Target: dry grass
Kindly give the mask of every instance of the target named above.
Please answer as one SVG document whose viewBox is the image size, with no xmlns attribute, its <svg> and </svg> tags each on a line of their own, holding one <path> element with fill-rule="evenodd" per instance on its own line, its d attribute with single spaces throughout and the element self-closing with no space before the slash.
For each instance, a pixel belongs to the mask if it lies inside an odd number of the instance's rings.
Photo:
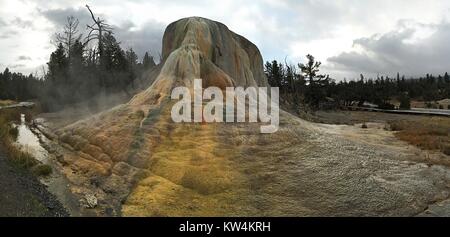
<svg viewBox="0 0 450 237">
<path fill-rule="evenodd" d="M 7 106 L 17 103 L 15 101 L 9 100 L 0 100 L 0 106 Z"/>
<path fill-rule="evenodd" d="M 6 123 L 15 122 L 20 122 L 20 115 L 24 113 L 27 122 L 30 122 L 32 119 L 34 114 L 38 113 L 38 110 L 25 108 L 9 108 L 7 109 L 1 109 L 0 112 L 0 120 L 3 120 L 3 125 L 6 121 Z"/>
<path fill-rule="evenodd" d="M 389 121 L 390 128 L 394 131 L 397 131 L 395 135 L 400 139 L 426 150 L 439 150 L 443 152 L 448 155 L 450 154 L 450 119 L 446 118 L 434 117 L 424 117 L 417 121 L 405 120 L 399 120 Z"/>
<path fill-rule="evenodd" d="M 9 109 L 2 109 L 4 110 L 0 110 L 0 137 L 2 142 L 4 141 L 16 132 L 12 131 L 11 132 L 12 128 L 9 124 L 13 121 L 18 121 L 20 118 L 20 113 L 17 113 L 17 111 Z"/>
</svg>

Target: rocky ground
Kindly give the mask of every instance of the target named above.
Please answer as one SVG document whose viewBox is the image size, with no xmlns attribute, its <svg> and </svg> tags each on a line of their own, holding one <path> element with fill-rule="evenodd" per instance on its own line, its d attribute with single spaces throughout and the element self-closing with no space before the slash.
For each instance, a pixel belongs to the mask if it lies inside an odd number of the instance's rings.
<svg viewBox="0 0 450 237">
<path fill-rule="evenodd" d="M 162 216 L 375 216 L 445 216 L 449 215 L 447 202 L 450 190 L 450 172 L 446 166 L 436 165 L 427 161 L 428 153 L 399 140 L 380 123 L 368 123 L 368 129 L 362 129 L 360 125 L 332 125 L 311 123 L 282 112 L 280 131 L 274 134 L 260 135 L 257 124 L 172 124 L 166 120 L 167 112 L 160 111 L 160 118 L 140 125 L 136 122 L 137 129 L 146 133 L 134 132 L 134 139 L 142 142 L 132 146 L 136 153 L 145 152 L 145 157 L 140 154 L 129 154 L 127 160 L 106 166 L 102 162 L 92 163 L 89 153 L 82 154 L 83 158 L 75 159 L 77 152 L 73 147 L 74 141 L 62 142 L 63 148 L 56 148 L 60 161 L 65 163 L 63 171 L 73 183 L 72 190 L 91 215 Z M 90 207 L 86 203 L 90 196 L 98 200 L 98 206 Z M 111 173 L 98 174 L 104 167 L 112 167 Z M 147 145 L 144 141 L 155 140 L 154 146 Z"/>
<path fill-rule="evenodd" d="M 26 217 L 35 216 L 57 217 L 64 216 L 68 216 L 67 212 L 59 202 L 52 194 L 48 192 L 45 186 L 39 182 L 37 178 L 27 171 L 15 167 L 9 162 L 4 154 L 0 150 L 0 216 L 9 216 L 13 217 L 22 216 Z"/>
</svg>

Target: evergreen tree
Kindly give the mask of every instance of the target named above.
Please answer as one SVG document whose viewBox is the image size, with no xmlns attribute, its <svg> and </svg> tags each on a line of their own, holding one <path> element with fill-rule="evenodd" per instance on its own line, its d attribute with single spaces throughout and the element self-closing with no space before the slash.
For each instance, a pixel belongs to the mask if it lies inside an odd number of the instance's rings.
<svg viewBox="0 0 450 237">
<path fill-rule="evenodd" d="M 10 84 L 9 82 L 11 77 L 11 74 L 8 68 L 5 68 L 4 72 L 0 75 L 0 99 L 9 99 L 11 95 L 10 92 L 9 88 Z"/>
<path fill-rule="evenodd" d="M 137 55 L 132 48 L 130 48 L 125 52 L 126 58 L 129 64 L 133 67 L 135 67 L 138 63 L 138 57 Z"/>
<path fill-rule="evenodd" d="M 402 93 L 399 99 L 400 101 L 400 109 L 404 109 L 409 110 L 411 107 L 411 101 L 409 96 L 408 93 L 404 92 L 406 93 Z"/>
<path fill-rule="evenodd" d="M 283 68 L 283 66 L 280 62 L 280 64 L 275 60 L 274 59 L 271 63 L 267 62 L 265 66 L 265 72 L 268 78 L 268 81 L 270 85 L 274 87 L 279 87 L 281 91 L 282 90 L 284 77 Z"/>
<path fill-rule="evenodd" d="M 48 79 L 55 85 L 56 85 L 67 82 L 67 71 L 68 61 L 65 52 L 64 47 L 62 43 L 59 43 L 57 49 L 52 54 L 51 52 L 50 61 L 46 64 L 48 64 Z"/>
<path fill-rule="evenodd" d="M 156 66 L 155 61 L 154 63 L 153 57 L 149 56 L 149 54 L 150 53 L 146 52 L 143 58 L 143 62 L 142 63 L 144 67 L 144 69 L 148 69 L 153 67 Z"/>
<path fill-rule="evenodd" d="M 299 64 L 299 67 L 304 76 L 308 81 L 308 88 L 305 94 L 305 98 L 307 102 L 313 107 L 318 107 L 319 103 L 325 99 L 326 95 L 324 88 L 329 82 L 329 75 L 323 75 L 319 74 L 319 69 L 322 62 L 315 61 L 315 58 L 309 54 L 306 56 L 309 61 L 305 64 Z"/>
<path fill-rule="evenodd" d="M 131 84 L 135 77 L 132 66 L 128 60 L 124 52 L 120 46 L 120 44 L 111 33 L 105 35 L 103 42 L 105 43 L 104 48 L 104 70 L 105 70 L 103 75 L 105 84 L 104 83 L 105 88 L 111 92 L 119 91 L 122 90 L 128 94 L 127 86 Z"/>
</svg>

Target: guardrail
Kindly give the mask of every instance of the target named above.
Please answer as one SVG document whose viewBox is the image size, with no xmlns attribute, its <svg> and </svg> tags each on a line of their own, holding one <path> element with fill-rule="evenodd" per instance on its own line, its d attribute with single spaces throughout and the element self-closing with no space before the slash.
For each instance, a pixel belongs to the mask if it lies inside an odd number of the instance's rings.
<svg viewBox="0 0 450 237">
<path fill-rule="evenodd" d="M 5 106 L 0 106 L 0 111 L 1 109 L 16 108 L 22 107 L 25 108 L 30 108 L 35 106 L 35 103 L 31 102 L 19 102 L 21 103 Z"/>
<path fill-rule="evenodd" d="M 420 115 L 424 115 L 443 116 L 450 117 L 450 110 L 445 110 L 429 109 L 431 110 L 418 108 L 417 109 L 405 110 L 389 110 L 374 108 L 367 107 L 347 106 L 346 108 L 349 110 L 358 110 L 376 112 L 392 113 L 399 114 L 405 114 Z"/>
</svg>

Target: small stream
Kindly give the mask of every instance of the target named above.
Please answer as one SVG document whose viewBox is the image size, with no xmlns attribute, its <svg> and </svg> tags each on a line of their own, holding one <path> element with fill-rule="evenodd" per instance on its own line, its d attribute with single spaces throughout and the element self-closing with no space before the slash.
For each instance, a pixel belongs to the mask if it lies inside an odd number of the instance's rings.
<svg viewBox="0 0 450 237">
<path fill-rule="evenodd" d="M 42 146 L 41 141 L 45 142 L 47 138 L 37 129 L 34 127 L 29 125 L 26 121 L 25 115 L 21 113 L 20 124 L 13 125 L 18 128 L 18 133 L 16 141 L 16 144 L 21 150 L 30 154 L 37 160 L 44 164 L 52 166 L 52 174 L 46 177 L 40 177 L 39 180 L 46 185 L 49 192 L 56 196 L 66 209 L 72 216 L 80 216 L 78 203 L 70 191 L 70 186 L 68 181 L 59 169 L 56 159 Z"/>
<path fill-rule="evenodd" d="M 22 151 L 26 152 L 33 155 L 33 157 L 44 164 L 49 164 L 49 155 L 47 151 L 42 147 L 38 136 L 34 133 L 32 131 L 26 122 L 24 114 L 21 114 L 20 123 L 21 124 L 15 125 L 18 130 L 18 135 L 16 141 Z"/>
</svg>

